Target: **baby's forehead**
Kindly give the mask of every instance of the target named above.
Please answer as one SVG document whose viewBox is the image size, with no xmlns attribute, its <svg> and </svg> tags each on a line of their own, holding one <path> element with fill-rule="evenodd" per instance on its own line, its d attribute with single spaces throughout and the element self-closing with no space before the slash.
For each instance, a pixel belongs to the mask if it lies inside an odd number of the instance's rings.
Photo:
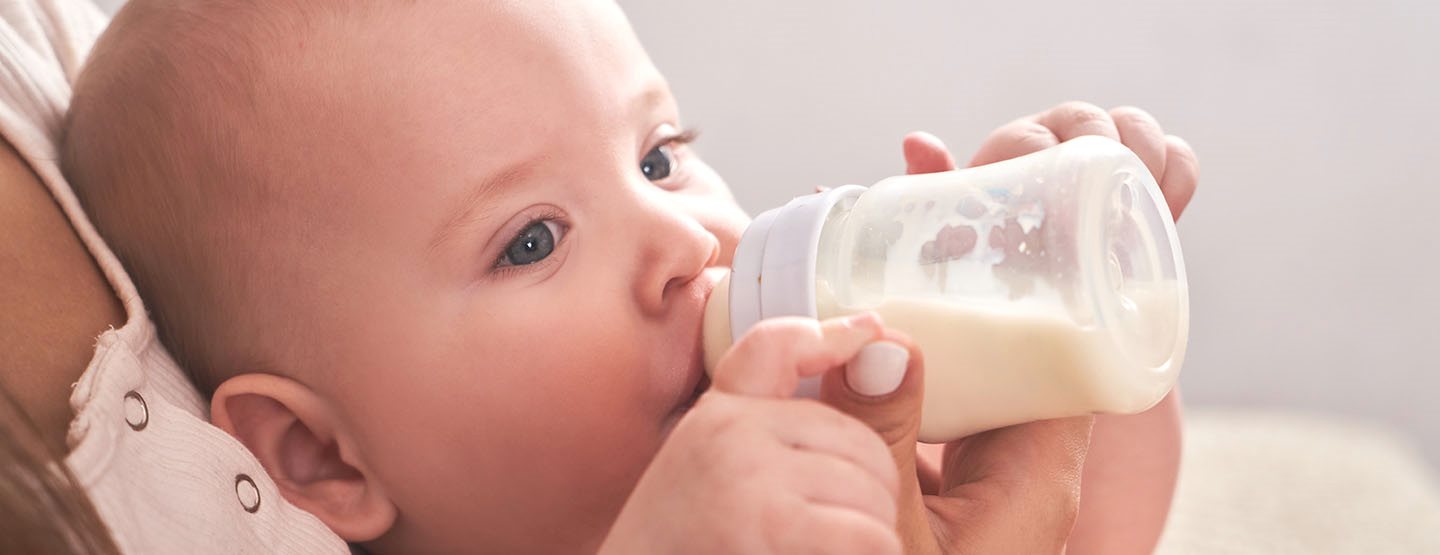
<svg viewBox="0 0 1440 555">
<path fill-rule="evenodd" d="M 594 146 L 644 125 L 656 125 L 656 113 L 673 113 L 673 99 L 616 5 L 607 1 L 547 2 L 439 2 L 419 3 L 383 14 L 357 14 L 363 21 L 342 20 L 317 32 L 309 41 L 294 41 L 274 57 L 254 129 L 255 159 L 294 161 L 294 169 L 277 162 L 271 170 L 298 172 L 296 181 L 327 182 L 321 190 L 286 191 L 312 200 L 306 204 L 317 209 L 339 196 L 397 204 L 402 193 L 406 205 L 462 201 L 463 193 L 427 190 L 492 179 L 547 156 L 566 156 L 571 167 L 599 161 L 616 150 L 603 151 Z M 309 152 L 309 159 L 285 158 L 294 152 Z"/>
<path fill-rule="evenodd" d="M 231 128 L 238 147 L 233 153 L 208 153 L 236 159 L 250 179 L 235 186 L 252 189 L 272 181 L 317 182 L 326 177 L 368 179 L 424 179 L 396 168 L 433 174 L 432 168 L 476 166 L 474 158 L 487 158 L 485 171 L 492 173 L 563 141 L 590 140 L 614 127 L 634 124 L 635 96 L 663 96 L 661 103 L 671 105 L 668 91 L 617 6 L 608 0 L 540 1 L 526 0 L 488 1 L 428 0 L 424 2 L 329 0 L 278 3 L 261 8 L 188 17 L 170 0 L 134 0 L 119 22 L 151 32 L 169 30 L 185 33 L 184 48 L 169 49 L 176 69 L 174 88 L 189 91 L 186 111 L 200 114 L 190 127 Z M 286 187 L 285 195 L 302 194 L 323 202 L 338 191 L 312 191 Z M 172 150 L 207 157 L 177 133 Z M 217 11 L 237 3 L 205 2 Z M 136 23 L 168 18 L 162 26 Z"/>
<path fill-rule="evenodd" d="M 281 78 L 279 86 L 308 81 L 308 95 L 300 100 L 317 110 L 349 109 L 395 121 L 378 128 L 397 135 L 396 139 L 423 142 L 439 130 L 459 136 L 468 128 L 494 136 L 501 145 L 558 127 L 583 133 L 587 126 L 630 115 L 630 97 L 658 89 L 668 102 L 668 90 L 616 5 L 608 1 L 540 2 L 528 0 L 511 2 L 423 2 L 391 17 L 371 21 L 368 33 L 355 33 L 341 25 L 334 29 L 327 52 L 296 52 L 301 62 L 291 66 L 292 74 Z M 491 152 L 490 145 L 471 144 L 472 152 Z M 428 137 L 405 136 L 418 133 Z"/>
<path fill-rule="evenodd" d="M 405 92 L 409 103 L 430 103 L 456 111 L 451 118 L 483 113 L 492 118 L 507 112 L 531 118 L 542 116 L 535 104 L 549 103 L 548 110 L 571 105 L 603 106 L 612 94 L 625 94 L 660 78 L 616 4 L 607 0 L 577 0 L 566 2 L 519 0 L 482 2 L 434 0 L 383 10 L 354 10 L 326 24 L 304 30 L 319 35 L 278 41 L 266 36 L 254 37 L 259 44 L 274 44 L 278 50 L 264 54 L 276 71 L 269 86 L 277 102 L 287 96 L 317 110 L 351 100 L 379 100 Z"/>
<path fill-rule="evenodd" d="M 330 145 L 351 148 L 354 157 L 376 154 L 366 150 L 422 147 L 442 135 L 464 142 L 471 152 L 493 152 L 516 138 L 557 127 L 581 128 L 594 118 L 611 115 L 624 98 L 660 79 L 616 4 L 607 0 L 540 1 L 526 0 L 490 1 L 428 0 L 424 2 L 325 0 L 266 2 L 243 9 L 230 2 L 206 2 L 180 7 L 171 0 L 134 0 L 116 20 L 147 36 L 185 35 L 167 55 L 176 68 L 171 82 L 196 104 L 187 108 L 214 120 L 228 120 L 240 140 L 263 150 L 293 151 Z M 268 153 L 277 165 L 286 158 L 277 152 Z M 199 5 L 218 13 L 194 14 Z"/>
</svg>

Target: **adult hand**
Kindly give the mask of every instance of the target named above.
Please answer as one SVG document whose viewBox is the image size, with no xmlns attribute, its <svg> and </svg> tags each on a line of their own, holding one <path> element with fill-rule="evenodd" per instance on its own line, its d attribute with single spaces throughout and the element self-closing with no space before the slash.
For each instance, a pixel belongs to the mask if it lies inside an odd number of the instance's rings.
<svg viewBox="0 0 1440 555">
<path fill-rule="evenodd" d="M 1078 469 L 1088 457 L 1094 464 L 1083 472 L 1088 485 L 1079 536 L 1098 552 L 1147 552 L 1153 549 L 1167 513 L 1179 457 L 1178 401 L 1174 393 L 1150 411 L 1135 416 L 1101 416 L 1105 428 L 1088 454 L 1076 447 L 1089 430 L 1088 418 L 1031 423 L 983 433 L 945 446 L 941 455 L 923 445 L 916 469 L 923 493 L 942 497 L 971 495 L 1004 499 L 994 521 L 1004 527 L 1008 512 L 1021 528 L 1039 531 L 1034 543 L 1014 548 L 1055 552 L 1065 546 L 1065 535 L 1075 521 L 1080 490 Z M 1179 217 L 1193 196 L 1198 180 L 1198 166 L 1193 150 L 1180 138 L 1164 134 L 1156 119 L 1140 109 L 1124 107 L 1106 111 L 1087 103 L 1071 102 L 1003 125 L 989 136 L 971 160 L 971 166 L 992 163 L 1040 150 L 1081 135 L 1094 134 L 1116 139 L 1136 153 L 1154 174 L 1173 216 Z M 927 133 L 912 133 L 903 143 L 909 174 L 954 170 L 955 162 L 941 141 Z M 1007 489 L 1024 489 L 1038 485 L 1033 506 L 1053 508 L 1048 518 L 1027 526 L 1025 503 L 1005 494 Z M 1004 535 L 994 535 L 940 545 L 963 550 L 1011 549 Z M 1007 470 L 1009 486 L 983 477 L 973 469 L 991 466 Z M 952 517 L 953 522 L 964 521 L 966 516 Z M 1115 526 L 1120 519 L 1128 525 Z M 926 503 L 933 508 L 944 504 Z"/>
<path fill-rule="evenodd" d="M 896 530 L 907 553 L 1038 553 L 1062 551 L 1075 518 L 1080 479 L 1092 418 L 1086 417 L 1036 422 L 980 433 L 947 445 L 942 469 L 917 459 L 916 447 L 924 378 L 922 354 L 914 344 L 890 331 L 892 340 L 908 348 L 908 368 L 894 391 L 876 396 L 865 394 L 876 391 L 856 383 L 848 372 L 827 374 L 822 387 L 822 400 L 872 427 L 886 445 L 900 476 Z"/>
<path fill-rule="evenodd" d="M 1185 141 L 1177 136 L 1165 134 L 1156 119 L 1145 111 L 1132 107 L 1119 107 L 1108 111 L 1085 102 L 1068 102 L 1042 112 L 1017 119 L 997 129 L 983 142 L 971 161 L 970 166 L 989 164 L 1031 153 L 1083 135 L 1100 135 L 1119 141 L 1138 155 L 1155 177 L 1174 217 L 1178 218 L 1193 196 L 1198 182 L 1198 163 L 1195 153 Z M 955 165 L 944 145 L 933 136 L 923 133 L 913 133 L 904 139 L 904 150 L 909 173 L 926 173 L 954 169 Z"/>
</svg>

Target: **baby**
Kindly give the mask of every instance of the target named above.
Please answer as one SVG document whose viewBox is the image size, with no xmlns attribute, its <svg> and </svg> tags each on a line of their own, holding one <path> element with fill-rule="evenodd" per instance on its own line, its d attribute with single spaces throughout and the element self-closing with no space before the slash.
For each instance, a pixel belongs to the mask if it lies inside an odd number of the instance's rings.
<svg viewBox="0 0 1440 555">
<path fill-rule="evenodd" d="M 897 389 L 914 393 L 921 353 L 872 316 L 816 323 L 783 320 L 746 336 L 727 354 L 713 392 L 705 393 L 699 341 L 702 307 L 747 221 L 721 180 L 691 149 L 673 98 L 615 5 L 606 1 L 133 0 L 114 18 L 76 88 L 63 155 L 67 175 L 99 228 L 135 277 L 172 352 L 212 400 L 212 419 L 251 449 L 291 503 L 315 515 L 339 535 L 374 552 L 483 552 L 664 551 L 706 549 L 847 550 L 865 553 L 934 547 L 946 541 L 939 523 L 986 523 L 963 509 L 926 515 L 919 495 L 957 487 L 955 477 L 916 452 L 913 435 L 872 432 L 880 424 L 818 403 L 780 398 L 796 372 L 828 372 L 878 345 L 906 347 L 888 360 L 908 377 Z M 1193 157 L 1138 111 L 1109 114 L 1074 105 L 1004 127 L 979 155 L 1000 160 L 1085 132 L 1122 138 L 1162 177 Z M 1089 419 L 1044 429 L 1057 439 L 1055 485 L 1074 497 Z M 954 165 L 934 139 L 915 135 L 905 145 L 913 171 L 937 171 Z M 1192 173 L 1166 179 L 1177 214 L 1194 186 Z M 1174 481 L 1173 459 L 1156 470 L 1165 489 Z M 1140 522 L 1152 544 L 1164 515 Z M 966 506 L 1000 515 L 1005 499 Z M 983 442 L 954 450 L 954 461 L 986 449 Z M 1173 445 L 1173 426 L 1158 433 Z"/>
</svg>

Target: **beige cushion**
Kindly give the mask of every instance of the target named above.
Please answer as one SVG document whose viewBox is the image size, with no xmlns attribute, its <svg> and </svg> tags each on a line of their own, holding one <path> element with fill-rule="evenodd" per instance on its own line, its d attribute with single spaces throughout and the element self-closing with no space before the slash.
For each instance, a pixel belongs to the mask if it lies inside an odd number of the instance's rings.
<svg viewBox="0 0 1440 555">
<path fill-rule="evenodd" d="M 1379 427 L 1337 418 L 1264 411 L 1197 409 L 1187 412 L 1185 449 L 1175 505 L 1158 553 L 1359 553 L 1366 554 L 1423 553 L 1440 554 L 1440 486 L 1433 468 L 1428 466 L 1408 440 Z"/>
</svg>

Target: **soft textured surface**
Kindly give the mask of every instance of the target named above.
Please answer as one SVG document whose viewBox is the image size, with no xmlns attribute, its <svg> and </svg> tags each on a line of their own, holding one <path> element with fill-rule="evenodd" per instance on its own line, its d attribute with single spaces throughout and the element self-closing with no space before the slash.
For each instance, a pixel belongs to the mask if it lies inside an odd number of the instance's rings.
<svg viewBox="0 0 1440 555">
<path fill-rule="evenodd" d="M 1273 412 L 1203 409 L 1187 413 L 1185 452 L 1176 502 L 1159 553 L 1362 553 L 1367 554 L 1440 553 L 1440 482 L 1421 459 L 1413 443 L 1386 430 L 1335 418 Z"/>
</svg>

